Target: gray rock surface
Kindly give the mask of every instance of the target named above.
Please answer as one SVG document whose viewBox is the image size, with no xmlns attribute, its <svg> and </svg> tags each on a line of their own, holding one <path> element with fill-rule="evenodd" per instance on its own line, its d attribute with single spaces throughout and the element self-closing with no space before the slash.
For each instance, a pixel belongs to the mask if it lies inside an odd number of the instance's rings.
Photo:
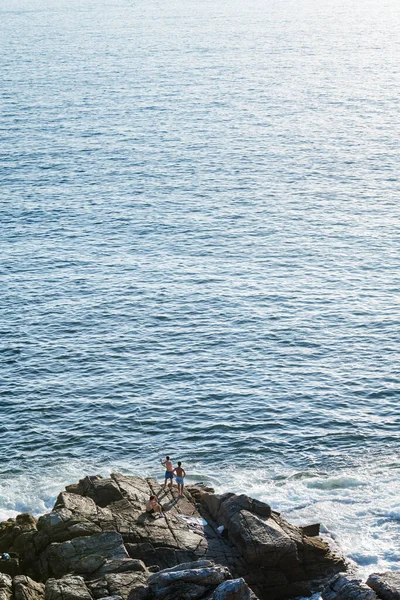
<svg viewBox="0 0 400 600">
<path fill-rule="evenodd" d="M 251 593 L 249 588 L 242 577 L 237 579 L 229 580 L 224 582 L 220 584 L 213 594 L 213 600 L 251 600 Z"/>
<path fill-rule="evenodd" d="M 114 531 L 110 531 L 90 536 L 77 537 L 62 543 L 51 543 L 42 557 L 42 569 L 52 574 L 56 577 L 61 577 L 69 573 L 83 574 L 88 575 L 94 573 L 98 575 L 126 568 L 133 562 L 126 550 L 121 535 Z"/>
<path fill-rule="evenodd" d="M 43 600 L 45 595 L 45 587 L 43 583 L 39 583 L 24 575 L 19 575 L 13 578 L 13 582 L 14 596 L 15 600 Z"/>
<path fill-rule="evenodd" d="M 73 576 L 69 575 L 59 579 L 50 578 L 46 581 L 45 588 L 45 600 L 92 600 L 92 597 L 87 587 L 83 578 L 79 576 Z"/>
<path fill-rule="evenodd" d="M 12 596 L 12 578 L 7 574 L 1 573 L 0 571 L 0 600 L 10 600 Z"/>
<path fill-rule="evenodd" d="M 214 591 L 223 582 L 231 578 L 231 574 L 227 568 L 205 560 L 182 564 L 172 568 L 169 568 L 149 576 L 146 585 L 136 587 L 129 595 L 129 600 L 193 600 L 211 598 Z"/>
<path fill-rule="evenodd" d="M 400 572 L 385 572 L 383 573 L 375 573 L 370 575 L 367 581 L 367 585 L 373 589 L 382 600 L 400 600 Z"/>
<path fill-rule="evenodd" d="M 173 588 L 176 582 L 182 582 L 202 586 L 206 588 L 218 585 L 230 576 L 229 570 L 225 567 L 217 565 L 196 568 L 176 569 L 167 570 L 151 575 L 148 580 L 148 585 L 153 594 L 159 596 L 162 590 L 169 588 Z"/>
<path fill-rule="evenodd" d="M 329 583 L 327 587 L 323 591 L 322 596 L 323 600 L 377 600 L 377 596 L 373 590 L 359 580 L 345 575 L 346 574 L 337 574 Z"/>
<path fill-rule="evenodd" d="M 268 600 L 306 595 L 310 595 L 312 590 L 319 587 L 322 581 L 328 581 L 333 574 L 346 569 L 347 565 L 343 557 L 330 549 L 327 543 L 319 537 L 310 537 L 304 534 L 301 528 L 290 524 L 267 505 L 243 495 L 227 494 L 220 496 L 206 492 L 196 491 L 196 497 L 200 511 L 215 531 L 218 525 L 223 525 L 227 537 L 221 540 L 221 536 L 210 542 L 206 556 L 229 567 L 235 577 L 242 576 L 257 595 Z"/>
</svg>

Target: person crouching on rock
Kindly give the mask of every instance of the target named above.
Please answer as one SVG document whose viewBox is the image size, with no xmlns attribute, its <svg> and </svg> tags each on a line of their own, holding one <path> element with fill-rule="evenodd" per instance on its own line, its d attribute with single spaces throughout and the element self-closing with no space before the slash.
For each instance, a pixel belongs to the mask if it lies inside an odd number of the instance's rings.
<svg viewBox="0 0 400 600">
<path fill-rule="evenodd" d="M 160 518 L 164 517 L 164 514 L 163 514 L 161 505 L 159 504 L 156 495 L 151 495 L 146 505 L 146 513 L 147 513 L 154 516 L 158 513 L 158 517 L 155 518 Z"/>
<path fill-rule="evenodd" d="M 176 481 L 178 488 L 178 496 L 183 497 L 184 479 L 186 475 L 185 471 L 181 466 L 181 461 L 178 461 L 178 467 L 174 469 L 174 473 L 176 477 Z"/>
<path fill-rule="evenodd" d="M 166 470 L 165 475 L 165 480 L 163 488 L 165 489 L 167 484 L 168 479 L 169 481 L 169 485 L 170 489 L 172 489 L 173 483 L 174 469 L 172 463 L 169 456 L 166 456 L 166 460 L 165 461 L 161 461 L 162 465 L 165 466 Z"/>
</svg>

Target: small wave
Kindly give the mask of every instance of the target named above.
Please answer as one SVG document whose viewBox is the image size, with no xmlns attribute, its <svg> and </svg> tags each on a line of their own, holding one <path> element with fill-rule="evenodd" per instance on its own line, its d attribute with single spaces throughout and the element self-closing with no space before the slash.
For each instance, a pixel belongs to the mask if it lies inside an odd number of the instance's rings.
<svg viewBox="0 0 400 600">
<path fill-rule="evenodd" d="M 398 397 L 400 394 L 399 390 L 381 389 L 383 390 L 379 390 L 369 393 L 367 397 L 367 398 L 372 399 L 378 399 L 387 398 Z"/>
<path fill-rule="evenodd" d="M 361 487 L 366 485 L 365 482 L 353 477 L 345 476 L 340 477 L 328 478 L 323 480 L 311 481 L 306 484 L 308 488 L 314 488 L 324 490 L 330 490 L 352 488 Z"/>
<path fill-rule="evenodd" d="M 376 564 L 378 564 L 380 558 L 376 555 L 360 553 L 355 552 L 350 554 L 349 557 L 352 560 L 356 563 L 361 566 L 366 566 Z"/>
<path fill-rule="evenodd" d="M 287 480 L 299 480 L 310 479 L 314 479 L 318 477 L 322 477 L 327 474 L 326 473 L 307 471 L 303 471 L 295 473 L 287 478 Z"/>
</svg>

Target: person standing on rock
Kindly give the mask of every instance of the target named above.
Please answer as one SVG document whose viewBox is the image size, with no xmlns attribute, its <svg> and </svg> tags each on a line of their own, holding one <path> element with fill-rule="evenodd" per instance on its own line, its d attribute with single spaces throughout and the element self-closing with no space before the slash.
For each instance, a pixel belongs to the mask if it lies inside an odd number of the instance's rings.
<svg viewBox="0 0 400 600">
<path fill-rule="evenodd" d="M 184 479 L 186 475 L 185 471 L 182 467 L 181 465 L 182 465 L 181 461 L 178 461 L 178 467 L 174 469 L 174 473 L 176 477 L 176 481 L 178 488 L 178 496 L 183 497 Z"/>
<path fill-rule="evenodd" d="M 174 469 L 172 463 L 169 456 L 166 456 L 166 460 L 165 461 L 161 461 L 161 463 L 166 469 L 165 476 L 165 480 L 163 488 L 165 489 L 168 481 L 169 479 L 169 487 L 171 490 L 173 485 Z"/>
</svg>

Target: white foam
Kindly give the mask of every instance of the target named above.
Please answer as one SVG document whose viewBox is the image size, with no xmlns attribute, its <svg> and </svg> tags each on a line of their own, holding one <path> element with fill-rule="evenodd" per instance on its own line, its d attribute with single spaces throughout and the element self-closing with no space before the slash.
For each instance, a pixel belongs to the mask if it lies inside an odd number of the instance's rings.
<svg viewBox="0 0 400 600">
<path fill-rule="evenodd" d="M 17 516 L 18 512 L 19 511 L 11 510 L 0 509 L 0 522 L 8 520 L 10 518 L 14 518 Z"/>
<path fill-rule="evenodd" d="M 399 505 L 400 487 L 398 464 L 388 457 L 386 463 L 377 465 L 371 464 L 361 464 L 351 472 L 319 473 L 310 471 L 301 473 L 287 472 L 285 477 L 281 472 L 277 478 L 274 473 L 261 472 L 248 474 L 235 470 L 229 474 L 229 483 L 222 486 L 223 491 L 234 489 L 265 501 L 295 524 L 321 523 L 321 530 L 329 533 L 347 557 L 356 563 L 359 577 L 365 578 L 372 572 L 390 569 L 400 570 L 400 549 L 397 541 L 400 535 Z"/>
</svg>

